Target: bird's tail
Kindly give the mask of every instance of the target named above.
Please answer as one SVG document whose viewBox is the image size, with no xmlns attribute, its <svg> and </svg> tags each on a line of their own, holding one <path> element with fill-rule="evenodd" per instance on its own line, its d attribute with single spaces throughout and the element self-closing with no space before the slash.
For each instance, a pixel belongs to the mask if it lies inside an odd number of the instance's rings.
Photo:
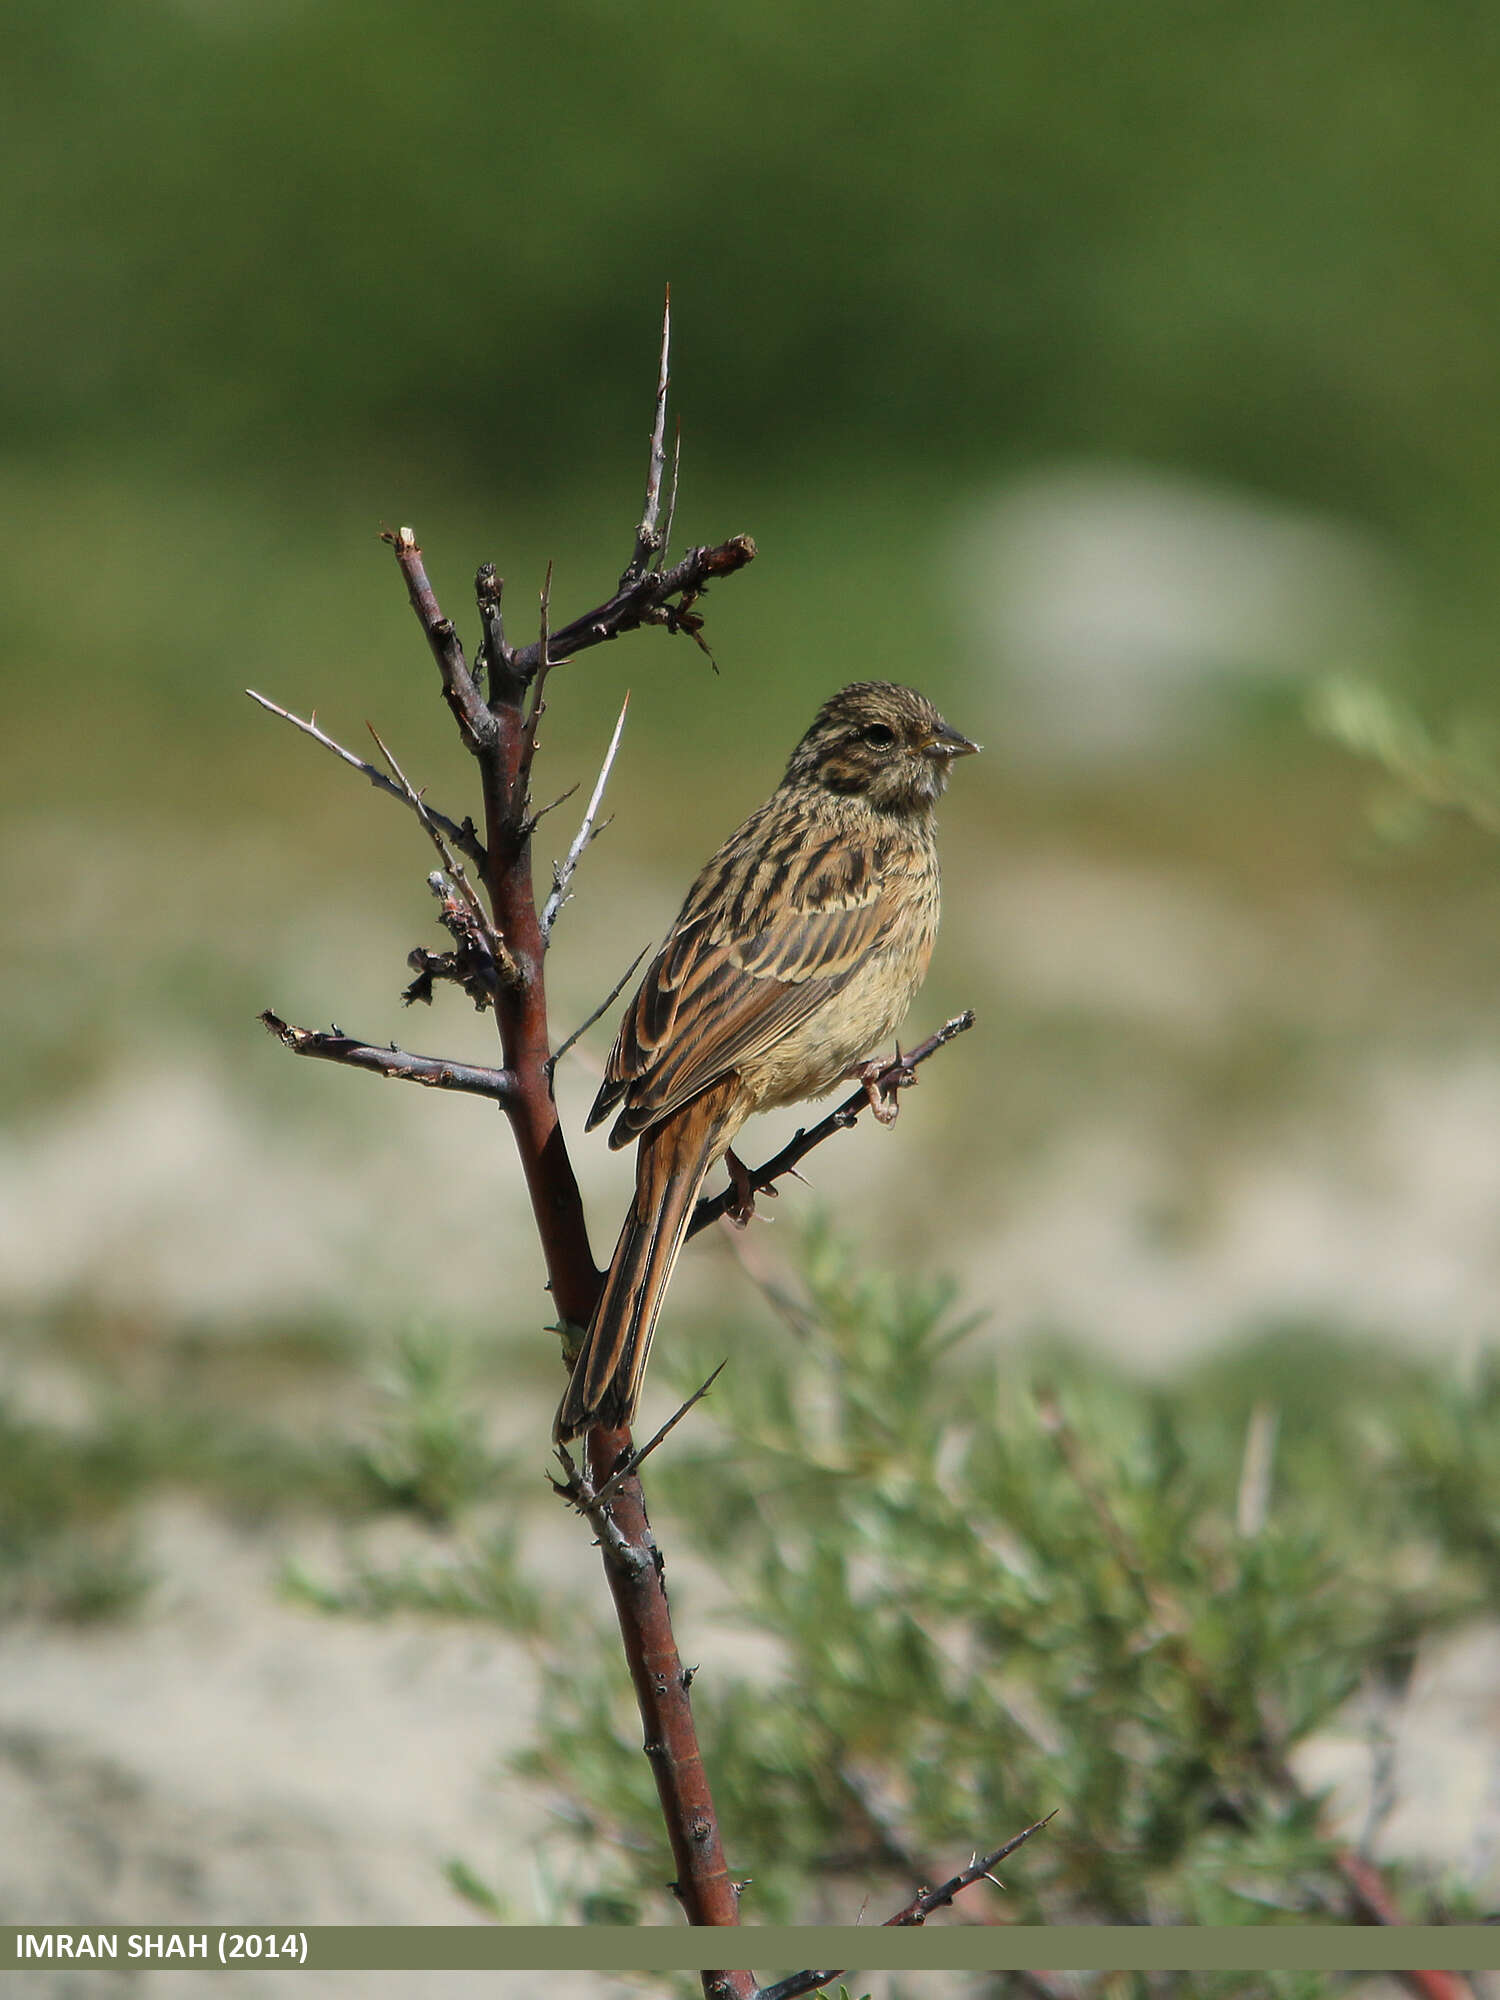
<svg viewBox="0 0 1500 2000">
<path fill-rule="evenodd" d="M 558 1412 L 554 1432 L 562 1443 L 597 1425 L 614 1428 L 628 1424 L 633 1417 L 659 1311 L 704 1178 L 725 1149 L 739 1120 L 733 1114 L 742 1089 L 734 1076 L 705 1091 L 640 1138 L 636 1190 L 582 1348 Z"/>
</svg>

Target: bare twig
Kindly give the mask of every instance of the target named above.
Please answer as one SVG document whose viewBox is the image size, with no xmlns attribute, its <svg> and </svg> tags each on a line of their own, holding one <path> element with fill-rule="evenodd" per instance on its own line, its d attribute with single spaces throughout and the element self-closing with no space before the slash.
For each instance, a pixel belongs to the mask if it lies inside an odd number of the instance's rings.
<svg viewBox="0 0 1500 2000">
<path fill-rule="evenodd" d="M 863 1084 L 814 1127 L 798 1131 L 784 1148 L 759 1168 L 749 1170 L 749 1183 L 755 1191 L 767 1191 L 773 1182 L 792 1173 L 807 1154 L 839 1132 L 850 1129 L 870 1104 L 869 1090 Z M 873 1081 L 878 1092 L 893 1092 L 910 1085 L 917 1069 L 949 1042 L 973 1026 L 975 1018 L 973 1009 L 951 1019 L 923 1042 L 887 1066 Z M 688 1239 L 730 1211 L 737 1199 L 733 1184 L 717 1196 L 700 1199 L 687 1230 Z"/>
<path fill-rule="evenodd" d="M 969 1866 L 938 1887 L 921 1890 L 909 1903 L 885 1921 L 883 1927 L 910 1927 L 922 1925 L 936 1910 L 951 1904 L 961 1892 L 983 1879 L 994 1880 L 992 1870 L 1050 1822 L 1055 1810 L 985 1856 L 975 1855 Z M 847 1968 L 802 1971 L 758 1991 L 753 2000 L 798 2000 L 844 1974 Z"/>
<path fill-rule="evenodd" d="M 492 1004 L 502 984 L 515 985 L 520 980 L 517 966 L 462 867 L 387 745 L 371 725 L 366 725 L 433 845 L 446 872 L 436 871 L 428 877 L 429 885 L 442 907 L 442 921 L 456 943 L 452 954 L 436 954 L 418 946 L 407 958 L 419 976 L 402 994 L 407 1006 L 419 1000 L 431 1005 L 434 979 L 451 979 L 462 987 L 481 1011 Z"/>
<path fill-rule="evenodd" d="M 672 477 L 668 495 L 666 523 L 661 536 L 660 546 L 654 561 L 654 567 L 660 571 L 669 550 L 679 488 L 682 438 L 680 417 L 676 423 Z"/>
<path fill-rule="evenodd" d="M 540 915 L 540 928 L 544 943 L 549 942 L 552 928 L 568 895 L 569 885 L 582 855 L 594 834 L 594 824 L 621 741 L 631 698 L 627 692 L 580 827 L 562 862 L 554 865 L 554 884 Z"/>
<path fill-rule="evenodd" d="M 505 1106 L 515 1095 L 516 1079 L 509 1070 L 484 1068 L 402 1051 L 393 1045 L 374 1045 L 342 1034 L 339 1030 L 317 1031 L 289 1024 L 267 1009 L 259 1017 L 267 1028 L 291 1052 L 369 1070 L 394 1080 L 407 1080 L 430 1087 L 487 1097 Z"/>
<path fill-rule="evenodd" d="M 737 1925 L 740 1886 L 728 1867 L 689 1704 L 692 1674 L 684 1669 L 672 1633 L 664 1586 L 664 1566 L 648 1520 L 638 1477 L 627 1471 L 608 1509 L 611 1518 L 633 1553 L 629 1561 L 616 1558 L 609 1543 L 602 1544 L 606 1577 L 616 1606 L 627 1661 L 645 1727 L 644 1749 L 650 1761 L 678 1872 L 673 1887 L 693 1924 Z M 629 1430 L 595 1427 L 588 1432 L 586 1444 L 591 1480 L 596 1492 L 608 1484 L 634 1452 Z M 749 2000 L 755 1989 L 754 1975 L 742 1970 L 703 1975 L 704 1992 L 728 2000 Z"/>
<path fill-rule="evenodd" d="M 608 1010 L 623 989 L 650 948 L 648 944 L 639 951 L 611 990 L 579 1027 L 570 1034 L 548 1060 L 548 1074 L 552 1075 L 561 1059 Z"/>
<path fill-rule="evenodd" d="M 486 883 L 496 926 L 516 963 L 519 979 L 496 996 L 496 1014 L 507 1066 L 517 1077 L 517 1095 L 507 1109 L 530 1197 L 549 1282 L 558 1311 L 571 1322 L 587 1323 L 600 1281 L 588 1238 L 580 1191 L 562 1136 L 544 1067 L 548 1041 L 541 945 L 531 879 L 528 825 L 516 795 L 515 766 L 520 724 L 519 693 L 507 684 L 507 695 L 476 742 L 474 729 L 459 724 L 479 766 L 486 821 Z M 415 539 L 409 531 L 386 536 L 405 580 L 413 610 L 441 669 L 449 627 L 426 577 Z"/>
<path fill-rule="evenodd" d="M 710 1375 L 658 1430 L 645 1445 L 633 1451 L 629 1458 L 600 1490 L 597 1496 L 599 1503 L 606 1505 L 626 1478 L 634 1475 L 645 1461 L 664 1441 L 683 1419 L 710 1391 L 727 1364 L 727 1359 L 715 1368 Z"/>
<path fill-rule="evenodd" d="M 772 1985 L 758 1989 L 753 2000 L 801 2000 L 801 1996 L 812 1994 L 845 1974 L 847 1967 L 816 1970 L 808 1970 L 790 1975 Z"/>
<path fill-rule="evenodd" d="M 650 571 L 618 590 L 603 604 L 549 635 L 549 659 L 554 666 L 591 647 L 647 625 L 657 625 L 698 638 L 703 622 L 692 607 L 710 582 L 734 573 L 756 558 L 756 545 L 749 535 L 737 535 L 716 546 L 692 548 L 671 568 Z M 511 661 L 516 674 L 529 679 L 539 664 L 539 647 L 533 646 L 515 651 Z"/>
<path fill-rule="evenodd" d="M 496 745 L 496 724 L 469 671 L 455 628 L 442 614 L 422 563 L 422 553 L 411 528 L 403 526 L 394 533 L 386 531 L 381 536 L 393 549 L 406 582 L 410 601 L 426 636 L 441 676 L 444 695 L 465 743 L 476 754 Z"/>
<path fill-rule="evenodd" d="M 992 1870 L 1050 1822 L 1057 1815 L 1055 1809 L 996 1849 L 982 1856 L 976 1855 L 968 1866 L 937 1888 L 923 1889 L 905 1906 L 886 1921 L 886 1927 L 902 1927 L 919 1926 L 938 1909 L 951 1904 L 959 1893 L 983 1879 L 993 1879 Z"/>
<path fill-rule="evenodd" d="M 391 751 L 372 725 L 367 724 L 370 734 L 388 765 L 399 787 L 427 833 L 454 888 L 499 965 L 503 966 L 506 958 L 504 946 L 457 856 L 453 853 L 421 794 L 410 782 Z"/>
<path fill-rule="evenodd" d="M 504 984 L 516 982 L 511 961 L 497 962 L 492 930 L 441 869 L 428 875 L 428 887 L 440 904 L 440 921 L 453 939 L 453 951 L 440 953 L 418 946 L 408 954 L 407 963 L 418 975 L 402 993 L 403 1004 L 432 1004 L 437 980 L 458 984 L 480 1013 L 494 1006 Z"/>
<path fill-rule="evenodd" d="M 530 832 L 534 833 L 542 818 L 557 809 L 575 794 L 579 788 L 579 782 L 575 782 L 545 806 L 532 810 L 529 823 Z"/>
<path fill-rule="evenodd" d="M 634 551 L 621 579 L 621 588 L 631 586 L 646 572 L 664 545 L 658 526 L 665 459 L 664 441 L 668 391 L 671 325 L 671 291 L 668 283 L 665 294 L 655 408 L 642 517 L 637 530 Z"/>
<path fill-rule="evenodd" d="M 488 673 L 492 712 L 513 695 L 513 652 L 505 638 L 502 611 L 504 580 L 498 576 L 493 564 L 484 564 L 476 571 L 475 594 L 483 638 L 481 656 Z"/>
<path fill-rule="evenodd" d="M 554 660 L 550 645 L 550 613 L 553 565 L 549 559 L 539 597 L 537 659 L 532 681 L 530 707 L 520 734 L 520 751 L 517 769 L 516 789 L 523 803 L 528 800 L 529 777 L 537 742 L 537 730 L 546 705 L 543 691 Z"/>
<path fill-rule="evenodd" d="M 353 769 L 365 776 L 372 785 L 409 806 L 414 805 L 410 789 L 404 788 L 372 764 L 360 758 L 326 734 L 317 726 L 315 713 L 311 719 L 303 719 L 248 687 L 245 693 L 265 710 L 285 720 L 330 751 Z M 419 808 L 438 827 L 457 850 L 465 854 L 482 869 L 487 858 L 472 821 L 456 822 L 422 801 Z"/>
</svg>

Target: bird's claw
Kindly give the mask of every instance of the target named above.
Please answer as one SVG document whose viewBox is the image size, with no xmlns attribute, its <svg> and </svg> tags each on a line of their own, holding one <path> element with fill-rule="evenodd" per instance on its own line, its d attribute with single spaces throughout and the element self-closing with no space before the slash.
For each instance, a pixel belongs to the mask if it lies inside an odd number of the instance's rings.
<svg viewBox="0 0 1500 2000">
<path fill-rule="evenodd" d="M 750 1170 L 731 1148 L 726 1151 L 725 1162 L 731 1185 L 731 1198 L 724 1212 L 728 1219 L 737 1227 L 745 1228 L 756 1212 L 755 1205 L 757 1194 L 763 1194 L 771 1198 L 778 1198 L 779 1191 L 771 1180 L 757 1180 Z"/>
<path fill-rule="evenodd" d="M 899 1090 L 918 1081 L 917 1071 L 905 1062 L 898 1042 L 893 1060 L 872 1059 L 856 1066 L 849 1075 L 863 1085 L 871 1111 L 879 1123 L 886 1127 L 894 1125 L 899 1113 Z"/>
</svg>

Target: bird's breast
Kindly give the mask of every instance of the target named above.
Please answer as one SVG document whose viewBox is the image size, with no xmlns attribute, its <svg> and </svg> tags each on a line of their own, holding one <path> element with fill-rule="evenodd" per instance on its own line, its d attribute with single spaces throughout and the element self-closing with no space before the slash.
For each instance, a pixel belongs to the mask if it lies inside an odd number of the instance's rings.
<svg viewBox="0 0 1500 2000">
<path fill-rule="evenodd" d="M 934 867 L 918 869 L 905 885 L 883 937 L 837 992 L 776 1044 L 740 1067 L 742 1080 L 759 1109 L 774 1109 L 827 1093 L 849 1074 L 851 1069 L 891 1042 L 926 971 L 935 939 L 939 909 L 938 877 Z"/>
</svg>

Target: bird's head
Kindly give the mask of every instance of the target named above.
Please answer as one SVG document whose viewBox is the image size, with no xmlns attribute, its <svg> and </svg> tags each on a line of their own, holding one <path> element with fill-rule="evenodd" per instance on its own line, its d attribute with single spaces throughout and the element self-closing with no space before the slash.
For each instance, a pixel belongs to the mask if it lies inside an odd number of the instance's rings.
<svg viewBox="0 0 1500 2000">
<path fill-rule="evenodd" d="M 974 753 L 980 747 L 950 727 L 932 703 L 915 689 L 887 682 L 861 682 L 846 686 L 825 703 L 791 757 L 786 782 L 816 785 L 841 796 L 863 796 L 877 809 L 898 814 L 928 811 L 945 788 L 955 757 Z"/>
</svg>

